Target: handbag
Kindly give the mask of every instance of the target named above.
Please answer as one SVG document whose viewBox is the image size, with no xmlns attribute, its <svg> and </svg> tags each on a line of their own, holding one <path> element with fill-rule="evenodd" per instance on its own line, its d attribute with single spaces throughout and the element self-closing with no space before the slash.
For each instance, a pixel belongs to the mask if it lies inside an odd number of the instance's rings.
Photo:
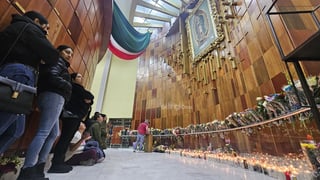
<svg viewBox="0 0 320 180">
<path fill-rule="evenodd" d="M 2 111 L 14 113 L 19 114 L 27 114 L 31 112 L 33 106 L 33 102 L 34 96 L 36 93 L 36 88 L 18 82 L 4 77 L 0 76 L 0 110 Z"/>
<path fill-rule="evenodd" d="M 22 83 L 12 80 L 6 77 L 0 76 L 0 111 L 8 112 L 18 114 L 28 114 L 32 111 L 33 105 L 33 100 L 36 93 L 36 88 L 31 86 L 26 85 Z M 6 54 L 2 59 L 0 63 L 1 64 L 3 63 L 19 39 L 26 28 L 29 24 L 28 22 L 23 28 L 9 49 Z"/>
</svg>

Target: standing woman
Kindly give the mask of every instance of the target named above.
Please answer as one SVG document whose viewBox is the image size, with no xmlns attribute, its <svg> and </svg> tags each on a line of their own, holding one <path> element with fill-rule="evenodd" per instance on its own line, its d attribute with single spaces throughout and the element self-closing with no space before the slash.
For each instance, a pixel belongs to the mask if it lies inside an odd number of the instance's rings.
<svg viewBox="0 0 320 180">
<path fill-rule="evenodd" d="M 70 98 L 72 90 L 71 80 L 69 75 L 68 68 L 70 65 L 68 61 L 70 60 L 73 54 L 73 50 L 68 46 L 62 45 L 57 48 L 60 53 L 60 57 L 57 64 L 51 65 L 42 64 L 39 69 L 38 92 L 38 105 L 40 112 L 39 126 L 37 132 L 28 148 L 23 166 L 20 173 L 18 180 L 41 179 L 45 180 L 44 173 L 44 168 L 46 160 L 55 141 L 59 134 L 59 117 L 64 105 Z"/>
<path fill-rule="evenodd" d="M 12 19 L 11 24 L 2 31 L 0 37 L 0 58 L 1 64 L 0 71 L 0 75 L 30 86 L 35 86 L 36 82 L 38 68 L 41 60 L 48 64 L 55 64 L 58 60 L 59 54 L 55 48 L 46 37 L 47 31 L 49 28 L 49 24 L 46 18 L 41 14 L 35 11 L 27 11 L 23 16 L 16 14 L 12 15 Z M 0 154 L 4 153 L 24 132 L 25 126 L 25 114 L 18 114 L 2 111 L 0 108 Z M 24 27 L 25 29 L 10 51 L 11 44 L 13 44 Z"/>
<path fill-rule="evenodd" d="M 62 118 L 62 125 L 61 134 L 59 139 L 53 151 L 54 155 L 52 159 L 52 164 L 47 173 L 67 173 L 72 170 L 72 166 L 65 164 L 65 155 L 68 149 L 70 143 L 74 135 L 80 126 L 80 122 L 88 116 L 94 97 L 91 92 L 87 91 L 82 85 L 82 75 L 79 73 L 71 73 L 72 85 L 72 93 L 70 101 L 65 105 L 64 111 L 69 111 L 71 114 L 69 118 Z"/>
</svg>

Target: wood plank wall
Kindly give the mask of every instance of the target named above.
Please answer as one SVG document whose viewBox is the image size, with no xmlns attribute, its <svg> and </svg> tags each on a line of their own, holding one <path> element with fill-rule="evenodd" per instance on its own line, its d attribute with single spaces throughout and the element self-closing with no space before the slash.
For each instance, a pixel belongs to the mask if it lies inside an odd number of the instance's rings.
<svg viewBox="0 0 320 180">
<path fill-rule="evenodd" d="M 138 72 L 135 99 L 132 127 L 136 128 L 140 122 L 146 119 L 151 119 L 151 127 L 163 129 L 177 127 L 185 127 L 191 124 L 197 124 L 210 122 L 216 119 L 222 120 L 230 114 L 234 112 L 240 112 L 247 108 L 256 106 L 256 97 L 267 95 L 280 92 L 282 86 L 288 84 L 288 73 L 271 35 L 271 31 L 266 19 L 266 12 L 272 3 L 272 0 L 239 0 L 238 4 L 235 8 L 237 14 L 236 18 L 230 21 L 230 38 L 231 42 L 222 42 L 234 58 L 237 68 L 235 69 L 232 63 L 227 58 L 222 60 L 221 68 L 216 71 L 216 78 L 210 74 L 209 66 L 206 60 L 202 60 L 198 65 L 197 70 L 194 66 L 191 59 L 187 57 L 187 61 L 181 62 L 180 53 L 188 50 L 185 49 L 186 34 L 183 21 L 179 32 L 168 37 L 163 36 L 160 38 L 152 41 L 144 55 L 140 58 Z M 306 75 L 319 75 L 319 63 L 309 62 L 303 64 Z M 289 65 L 294 78 L 298 79 L 295 72 L 291 65 Z M 312 1 L 301 1 L 300 3 L 308 4 Z M 288 50 L 292 45 L 288 44 Z M 297 35 L 303 36 L 303 33 Z M 185 71 L 190 68 L 189 72 Z"/>
<path fill-rule="evenodd" d="M 112 17 L 112 0 L 106 0 L 103 1 L 95 0 L 14 0 L 0 0 L 0 31 L 11 22 L 11 14 L 17 13 L 21 13 L 24 11 L 35 10 L 43 14 L 49 20 L 50 27 L 48 39 L 56 46 L 63 44 L 67 44 L 74 48 L 74 56 L 71 62 L 70 72 L 78 72 L 83 74 L 84 78 L 83 84 L 86 88 L 90 88 L 93 78 L 96 66 L 98 62 L 106 52 L 111 31 Z M 36 128 L 39 114 L 36 110 L 28 118 L 25 134 L 13 147 L 14 150 L 19 144 L 21 149 L 25 149 L 30 141 Z"/>
</svg>

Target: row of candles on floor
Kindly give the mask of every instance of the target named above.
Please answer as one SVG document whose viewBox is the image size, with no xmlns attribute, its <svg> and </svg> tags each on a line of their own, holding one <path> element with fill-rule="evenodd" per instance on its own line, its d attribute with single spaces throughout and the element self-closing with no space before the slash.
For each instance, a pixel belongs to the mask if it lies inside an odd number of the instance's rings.
<svg viewBox="0 0 320 180">
<path fill-rule="evenodd" d="M 241 167 L 245 169 L 256 171 L 264 174 L 278 179 L 293 180 L 312 179 L 313 171 L 312 166 L 308 160 L 302 155 L 289 154 L 283 157 L 274 156 L 266 154 L 259 153 L 245 154 L 246 153 L 241 154 L 220 152 L 189 150 L 171 150 L 173 149 L 165 151 L 170 154 L 179 155 L 183 157 L 195 158 L 227 164 L 232 166 Z"/>
</svg>

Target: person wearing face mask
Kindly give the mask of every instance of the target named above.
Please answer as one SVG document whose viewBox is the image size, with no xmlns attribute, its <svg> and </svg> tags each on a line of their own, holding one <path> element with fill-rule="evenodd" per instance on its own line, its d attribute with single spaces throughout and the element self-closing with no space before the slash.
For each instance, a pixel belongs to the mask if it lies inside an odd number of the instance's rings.
<svg viewBox="0 0 320 180">
<path fill-rule="evenodd" d="M 64 106 L 64 111 L 68 111 L 72 115 L 68 118 L 61 118 L 62 124 L 61 134 L 57 143 L 54 148 L 53 153 L 53 157 L 51 161 L 51 166 L 47 173 L 66 173 L 70 172 L 73 168 L 69 165 L 65 163 L 65 155 L 68 149 L 70 143 L 80 124 L 89 114 L 94 97 L 91 92 L 85 89 L 82 85 L 82 81 L 83 77 L 80 73 L 75 72 L 70 75 L 72 80 L 72 92 L 70 101 Z"/>
<path fill-rule="evenodd" d="M 44 170 L 46 159 L 47 159 L 53 145 L 59 134 L 59 115 L 60 115 L 64 105 L 68 102 L 71 96 L 72 89 L 71 80 L 68 70 L 70 64 L 69 62 L 73 54 L 73 49 L 66 45 L 60 45 L 57 49 L 60 53 L 59 61 L 55 65 L 41 64 L 39 68 L 38 92 L 38 107 L 40 111 L 40 117 L 38 129 L 28 148 L 23 166 L 19 175 L 18 180 L 45 179 Z"/>
<path fill-rule="evenodd" d="M 46 37 L 47 31 L 49 28 L 49 24 L 46 18 L 38 12 L 34 11 L 29 11 L 22 15 L 16 14 L 12 15 L 11 23 L 0 33 L 0 75 L 30 86 L 35 86 L 38 72 L 38 68 L 41 61 L 49 65 L 52 65 L 57 63 L 59 57 L 59 53 Z M 16 114 L 4 111 L 0 109 L 0 154 L 2 154 L 24 133 L 25 125 L 25 114 Z M 17 38 L 21 31 L 22 33 L 19 39 Z"/>
</svg>

